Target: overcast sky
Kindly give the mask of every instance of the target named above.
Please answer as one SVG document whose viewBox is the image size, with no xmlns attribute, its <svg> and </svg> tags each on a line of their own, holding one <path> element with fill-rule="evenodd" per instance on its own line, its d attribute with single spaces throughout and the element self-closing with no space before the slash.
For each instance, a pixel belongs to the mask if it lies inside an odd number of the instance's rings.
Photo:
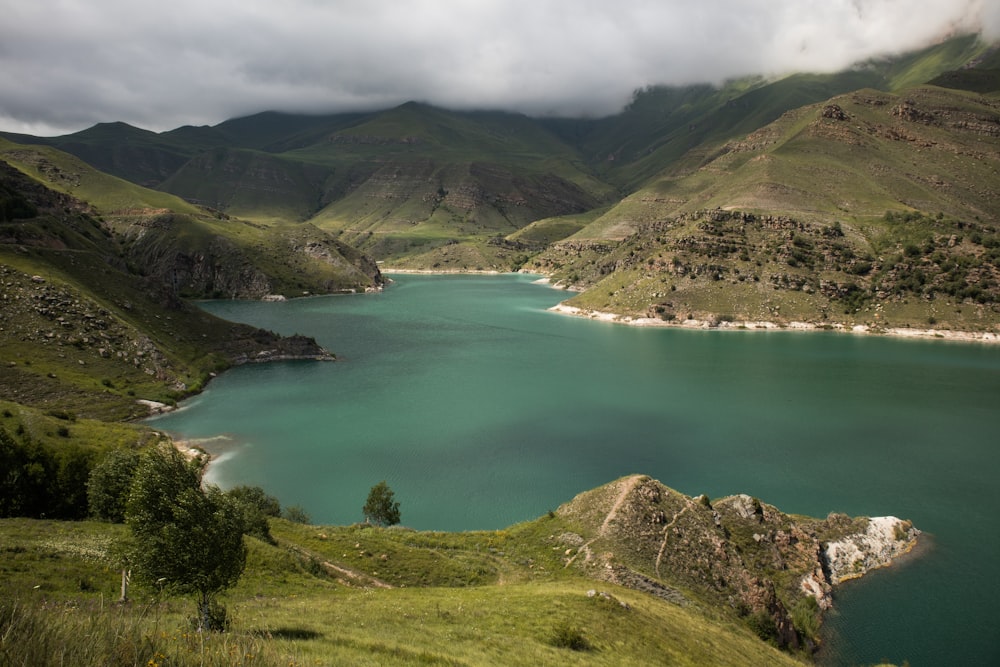
<svg viewBox="0 0 1000 667">
<path fill-rule="evenodd" d="M 202 125 L 265 110 L 320 112 L 383 108 L 414 99 L 456 109 L 504 109 L 534 114 L 605 116 L 621 109 L 635 89 L 649 85 L 720 81 L 736 75 L 838 70 L 867 57 L 917 48 L 956 32 L 983 31 L 991 39 L 1000 38 L 1000 0 L 136 0 L 0 0 L 0 130 L 57 135 L 115 119 L 158 132 L 187 124 Z"/>
</svg>

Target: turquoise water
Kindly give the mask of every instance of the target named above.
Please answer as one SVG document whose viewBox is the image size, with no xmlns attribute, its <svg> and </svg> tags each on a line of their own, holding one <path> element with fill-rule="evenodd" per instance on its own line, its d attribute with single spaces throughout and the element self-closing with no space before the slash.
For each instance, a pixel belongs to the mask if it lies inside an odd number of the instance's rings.
<svg viewBox="0 0 1000 667">
<path fill-rule="evenodd" d="M 280 303 L 209 302 L 206 310 L 286 334 L 307 333 L 338 354 L 339 363 L 290 362 L 240 367 L 224 374 L 180 411 L 156 420 L 155 426 L 189 438 L 225 437 L 206 446 L 220 456 L 210 473 L 222 485 L 259 484 L 287 505 L 303 505 L 315 523 L 356 523 L 369 487 L 385 478 L 397 494 L 404 525 L 420 529 L 493 529 L 539 516 L 583 491 L 629 473 L 645 473 L 686 494 L 752 494 L 788 512 L 825 516 L 829 511 L 907 517 L 928 534 L 917 556 L 841 588 L 820 660 L 828 664 L 863 664 L 886 660 L 915 665 L 1000 664 L 1000 640 L 993 611 L 1000 594 L 998 525 L 1000 456 L 1000 348 L 823 333 L 694 331 L 634 328 L 556 315 L 544 310 L 567 296 L 522 276 L 401 276 L 382 294 L 315 298 Z"/>
</svg>

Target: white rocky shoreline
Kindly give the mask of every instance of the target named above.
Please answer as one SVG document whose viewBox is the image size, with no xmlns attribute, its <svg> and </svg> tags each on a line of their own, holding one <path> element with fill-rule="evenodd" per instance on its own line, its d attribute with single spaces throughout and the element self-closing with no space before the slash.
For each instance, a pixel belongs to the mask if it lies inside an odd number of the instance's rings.
<svg viewBox="0 0 1000 667">
<path fill-rule="evenodd" d="M 881 335 L 912 339 L 944 340 L 961 342 L 1000 343 L 1000 334 L 991 332 L 975 332 L 937 329 L 919 329 L 903 327 L 872 327 L 867 325 L 821 324 L 793 321 L 786 324 L 769 321 L 715 321 L 692 319 L 670 321 L 649 317 L 634 317 L 620 314 L 584 309 L 560 303 L 548 309 L 552 312 L 602 321 L 641 327 L 665 327 L 709 330 L 707 329 L 750 331 L 772 331 L 776 330 L 797 331 L 831 331 L 854 334 Z"/>
<path fill-rule="evenodd" d="M 802 592 L 815 598 L 821 609 L 832 608 L 832 589 L 846 581 L 859 578 L 871 571 L 889 566 L 899 558 L 913 550 L 921 533 L 910 520 L 903 520 L 893 516 L 870 517 L 865 530 L 823 545 L 821 556 L 823 566 L 803 578 L 799 584 Z"/>
</svg>

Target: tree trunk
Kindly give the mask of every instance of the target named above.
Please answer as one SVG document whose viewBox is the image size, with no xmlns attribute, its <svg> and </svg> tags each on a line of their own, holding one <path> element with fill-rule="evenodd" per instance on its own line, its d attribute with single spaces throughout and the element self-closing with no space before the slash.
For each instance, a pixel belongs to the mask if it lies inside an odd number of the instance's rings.
<svg viewBox="0 0 1000 667">
<path fill-rule="evenodd" d="M 121 585 L 121 596 L 119 602 L 123 603 L 127 601 L 127 595 L 130 578 L 130 570 L 126 568 L 122 568 Z"/>
</svg>

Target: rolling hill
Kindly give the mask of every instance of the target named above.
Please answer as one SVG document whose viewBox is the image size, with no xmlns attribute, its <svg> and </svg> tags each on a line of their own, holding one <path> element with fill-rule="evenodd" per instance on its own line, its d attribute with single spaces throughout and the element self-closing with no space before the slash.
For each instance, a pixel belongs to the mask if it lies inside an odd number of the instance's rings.
<svg viewBox="0 0 1000 667">
<path fill-rule="evenodd" d="M 684 176 L 655 179 L 564 241 L 557 242 L 528 264 L 566 284 L 588 290 L 568 303 L 587 309 L 669 320 L 807 321 L 825 325 L 887 327 L 934 327 L 992 331 L 997 322 L 1000 197 L 996 186 L 1000 164 L 1000 116 L 996 99 L 974 93 L 920 86 L 896 95 L 865 89 L 795 110 L 740 140 L 729 142 L 698 170 Z"/>
<path fill-rule="evenodd" d="M 0 531 L 9 556 L 0 563 L 0 631 L 12 640 L 0 646 L 0 655 L 45 664 L 59 656 L 75 665 L 106 664 L 113 652 L 135 654 L 134 663 L 169 659 L 170 664 L 231 664 L 234 649 L 251 664 L 455 664 L 556 665 L 572 664 L 801 665 L 808 659 L 832 582 L 819 564 L 822 552 L 834 555 L 829 571 L 859 575 L 912 547 L 918 533 L 908 522 L 889 518 L 873 520 L 834 514 L 823 520 L 789 515 L 746 495 L 713 500 L 687 497 L 646 476 L 633 475 L 581 494 L 546 516 L 501 530 L 440 533 L 368 526 L 312 526 L 271 519 L 272 543 L 247 537 L 250 554 L 242 581 L 224 598 L 234 621 L 229 633 L 187 637 L 184 601 L 159 599 L 154 591 L 134 589 L 130 604 L 95 606 L 101 598 L 114 599 L 121 583 L 112 546 L 122 527 L 108 523 L 0 520 Z M 90 615 L 69 613 L 66 609 L 91 609 Z"/>
</svg>

